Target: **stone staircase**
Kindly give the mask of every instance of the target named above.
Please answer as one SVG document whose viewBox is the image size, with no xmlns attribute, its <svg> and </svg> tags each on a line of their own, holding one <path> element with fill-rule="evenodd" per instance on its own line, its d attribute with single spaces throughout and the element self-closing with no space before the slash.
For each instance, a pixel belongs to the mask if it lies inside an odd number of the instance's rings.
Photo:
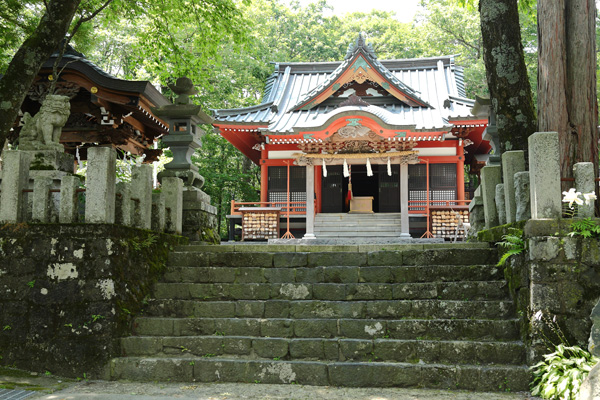
<svg viewBox="0 0 600 400">
<path fill-rule="evenodd" d="M 373 237 L 382 238 L 396 238 L 400 236 L 401 232 L 401 213 L 395 213 L 354 214 L 345 213 L 320 213 L 315 216 L 314 231 L 316 237 L 320 239 L 349 239 L 362 237 L 365 238 Z"/>
<path fill-rule="evenodd" d="M 519 338 L 519 328 L 502 270 L 495 267 L 496 251 L 479 244 L 464 243 L 455 245 L 441 244 L 334 246 L 258 245 L 187 246 L 178 248 L 171 254 L 167 273 L 155 289 L 143 316 L 135 318 L 133 336 L 121 338 L 122 356 L 110 361 L 111 378 L 147 381 L 293 383 L 309 385 L 448 388 L 484 391 L 527 391 L 529 376 L 525 362 L 525 349 Z"/>
</svg>

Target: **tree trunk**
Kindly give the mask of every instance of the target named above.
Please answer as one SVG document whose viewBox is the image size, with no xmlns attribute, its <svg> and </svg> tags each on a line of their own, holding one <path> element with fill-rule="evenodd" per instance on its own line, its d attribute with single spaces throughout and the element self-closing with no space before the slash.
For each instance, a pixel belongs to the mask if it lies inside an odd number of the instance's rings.
<svg viewBox="0 0 600 400">
<path fill-rule="evenodd" d="M 538 0 L 538 34 L 539 42 L 538 65 L 538 115 L 540 131 L 557 131 L 559 135 L 561 174 L 562 179 L 573 177 L 572 165 L 578 162 L 594 162 L 595 176 L 598 177 L 598 114 L 596 92 L 596 37 L 595 24 L 596 6 L 594 0 Z M 573 184 L 565 183 L 562 188 L 568 188 Z"/>
<path fill-rule="evenodd" d="M 0 81 L 0 148 L 3 148 L 7 136 L 18 116 L 18 113 L 27 93 L 39 71 L 41 66 L 58 47 L 61 41 L 65 36 L 81 0 L 50 0 L 37 28 L 24 42 L 11 61 L 5 74 Z"/>
<path fill-rule="evenodd" d="M 527 137 L 537 130 L 535 110 L 524 58 L 519 19 L 517 0 L 480 0 L 479 7 L 481 22 L 483 49 L 483 57 L 486 69 L 487 81 L 497 122 L 501 153 L 508 150 L 527 150 Z"/>
</svg>

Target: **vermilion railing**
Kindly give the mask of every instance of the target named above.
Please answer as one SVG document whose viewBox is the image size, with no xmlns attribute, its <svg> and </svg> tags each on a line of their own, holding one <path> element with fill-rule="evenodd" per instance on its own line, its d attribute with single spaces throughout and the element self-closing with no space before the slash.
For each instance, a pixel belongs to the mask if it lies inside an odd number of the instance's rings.
<svg viewBox="0 0 600 400">
<path fill-rule="evenodd" d="M 281 202 L 238 202 L 232 199 L 231 204 L 230 215 L 241 215 L 240 207 L 272 207 L 281 209 L 281 216 L 287 216 L 287 201 Z M 306 201 L 298 202 L 294 202 L 290 201 L 290 215 L 306 215 Z"/>
<path fill-rule="evenodd" d="M 409 202 L 409 214 L 429 214 L 429 209 L 433 207 L 438 208 L 442 208 L 446 207 L 450 209 L 454 206 L 467 206 L 472 200 L 429 200 L 429 207 L 427 207 L 427 200 L 414 200 Z M 287 215 L 286 211 L 287 202 L 239 202 L 232 199 L 231 204 L 230 215 L 241 215 L 240 207 L 268 207 L 281 208 L 281 215 L 283 216 Z M 290 202 L 290 215 L 306 215 L 306 202 L 302 201 L 303 202 Z"/>
</svg>

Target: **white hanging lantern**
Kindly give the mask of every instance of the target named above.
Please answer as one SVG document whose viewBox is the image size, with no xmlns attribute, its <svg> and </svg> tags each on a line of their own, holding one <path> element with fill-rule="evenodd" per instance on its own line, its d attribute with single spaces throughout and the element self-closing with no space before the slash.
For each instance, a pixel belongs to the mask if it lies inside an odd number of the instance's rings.
<svg viewBox="0 0 600 400">
<path fill-rule="evenodd" d="M 345 158 L 344 160 L 343 165 L 343 176 L 346 178 L 350 176 L 350 175 L 347 162 Z"/>
<path fill-rule="evenodd" d="M 368 157 L 367 160 L 366 166 L 367 172 L 367 176 L 373 176 L 373 172 L 371 166 L 370 160 Z"/>
<path fill-rule="evenodd" d="M 325 161 L 323 158 L 322 162 L 323 160 L 323 167 L 322 165 L 323 171 L 323 177 L 327 178 L 327 170 Z"/>
<path fill-rule="evenodd" d="M 388 176 L 392 176 L 391 165 L 390 157 L 388 157 L 387 162 L 387 172 Z"/>
</svg>

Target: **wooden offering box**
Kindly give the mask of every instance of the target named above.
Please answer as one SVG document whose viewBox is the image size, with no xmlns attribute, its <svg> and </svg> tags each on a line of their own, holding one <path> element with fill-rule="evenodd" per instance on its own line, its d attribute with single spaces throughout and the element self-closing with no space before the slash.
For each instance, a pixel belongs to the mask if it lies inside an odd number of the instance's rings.
<svg viewBox="0 0 600 400">
<path fill-rule="evenodd" d="M 350 199 L 350 213 L 373 213 L 373 209 L 372 204 L 374 197 L 366 196 L 357 196 L 359 197 L 354 197 Z"/>
<path fill-rule="evenodd" d="M 280 224 L 279 225 L 281 208 L 261 207 L 242 207 L 238 210 L 242 213 L 242 241 L 247 240 L 260 240 L 275 239 L 279 238 Z"/>
</svg>

